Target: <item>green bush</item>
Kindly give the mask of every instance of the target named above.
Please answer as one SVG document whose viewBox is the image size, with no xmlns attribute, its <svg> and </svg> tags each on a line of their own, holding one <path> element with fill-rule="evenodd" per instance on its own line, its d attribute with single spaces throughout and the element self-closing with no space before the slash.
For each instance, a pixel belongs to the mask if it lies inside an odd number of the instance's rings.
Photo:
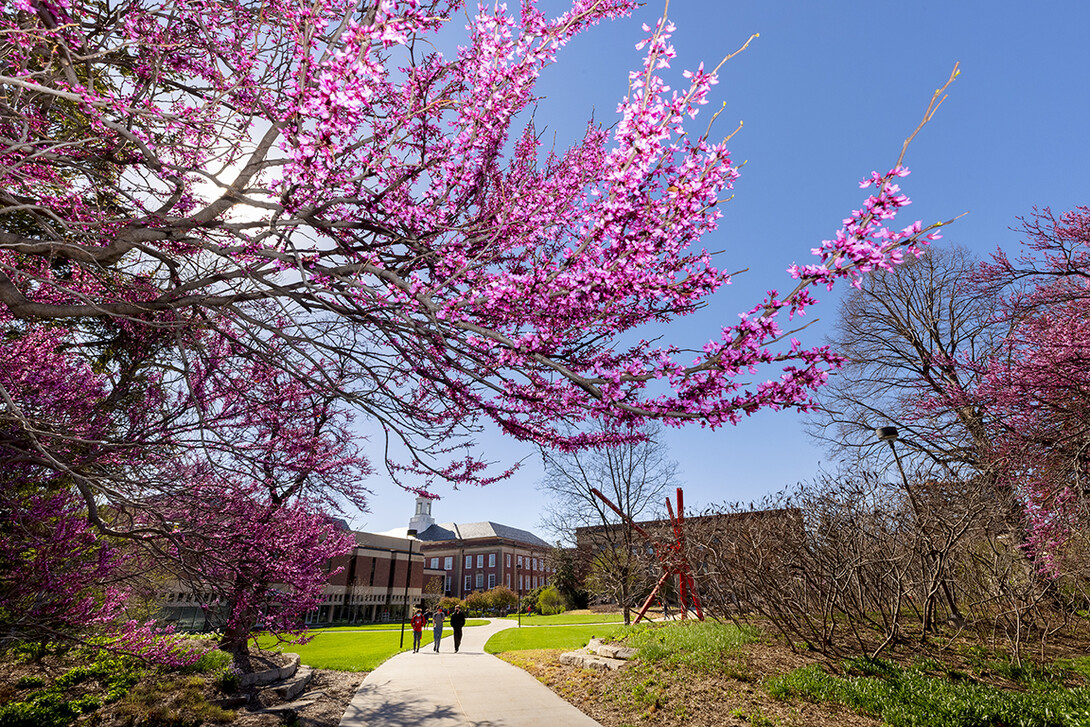
<svg viewBox="0 0 1090 727">
<path fill-rule="evenodd" d="M 180 670 L 182 674 L 201 673 L 207 674 L 220 672 L 229 666 L 232 660 L 232 656 L 227 652 L 214 648 L 209 648 L 196 662 Z M 206 646 L 212 646 L 214 645 L 207 641 Z"/>
<path fill-rule="evenodd" d="M 519 607 L 522 613 L 532 612 L 532 611 L 536 612 L 538 599 L 541 593 L 547 586 L 540 586 L 529 591 L 523 595 Z"/>
<path fill-rule="evenodd" d="M 547 586 L 542 590 L 538 596 L 536 604 L 537 611 L 544 615 L 555 615 L 564 611 L 564 602 L 557 588 L 553 586 Z"/>
<path fill-rule="evenodd" d="M 445 596 L 439 600 L 437 607 L 444 609 L 447 613 L 451 613 L 456 606 L 460 606 L 464 609 L 466 605 L 465 601 L 456 597 L 450 596 Z"/>
</svg>

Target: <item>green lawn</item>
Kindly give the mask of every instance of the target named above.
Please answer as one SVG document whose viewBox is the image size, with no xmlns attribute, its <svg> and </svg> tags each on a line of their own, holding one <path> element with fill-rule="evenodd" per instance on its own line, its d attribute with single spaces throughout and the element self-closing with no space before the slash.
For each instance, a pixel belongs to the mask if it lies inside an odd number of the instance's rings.
<svg viewBox="0 0 1090 727">
<path fill-rule="evenodd" d="M 314 634 L 330 632 L 378 631 L 384 631 L 395 630 L 401 632 L 401 622 L 394 622 L 383 624 L 363 624 L 310 629 L 309 633 Z M 465 627 L 471 627 L 484 625 L 488 623 L 488 619 L 467 619 Z M 411 626 L 406 622 L 405 629 L 407 633 L 411 632 Z M 425 630 L 430 629 L 430 624 Z"/>
<path fill-rule="evenodd" d="M 485 651 L 493 654 L 502 652 L 537 649 L 574 649 L 584 647 L 591 637 L 608 637 L 617 632 L 621 632 L 626 628 L 622 625 L 576 625 L 541 626 L 530 628 L 512 628 L 506 629 L 492 636 L 485 645 Z"/>
<path fill-rule="evenodd" d="M 277 647 L 275 640 L 267 637 L 259 640 L 259 646 L 299 654 L 303 664 L 316 668 L 346 671 L 370 671 L 401 650 L 412 650 L 412 629 L 406 629 L 404 649 L 399 649 L 400 631 L 340 632 L 316 632 L 312 640 L 305 645 L 283 644 Z M 430 644 L 432 640 L 431 629 L 426 629 L 423 635 L 422 644 Z"/>
<path fill-rule="evenodd" d="M 582 624 L 623 623 L 623 614 L 618 613 L 604 614 L 569 614 L 564 613 L 555 615 L 536 615 L 528 616 L 524 614 L 521 619 L 523 626 L 544 626 Z M 518 620 L 517 614 L 504 617 L 508 620 Z"/>
<path fill-rule="evenodd" d="M 311 630 L 312 641 L 304 645 L 288 644 L 277 646 L 276 640 L 270 637 L 259 638 L 258 645 L 262 648 L 300 654 L 302 663 L 315 668 L 349 671 L 370 671 L 395 654 L 412 649 L 412 629 L 407 625 L 404 634 L 404 648 L 398 648 L 401 641 L 400 623 L 395 629 L 390 625 L 371 625 L 355 628 L 349 627 Z M 423 632 L 422 645 L 432 643 L 432 630 L 429 625 Z M 481 619 L 468 619 L 465 627 L 484 625 L 488 621 Z M 447 625 L 444 629 L 444 636 L 448 638 L 452 630 Z"/>
</svg>

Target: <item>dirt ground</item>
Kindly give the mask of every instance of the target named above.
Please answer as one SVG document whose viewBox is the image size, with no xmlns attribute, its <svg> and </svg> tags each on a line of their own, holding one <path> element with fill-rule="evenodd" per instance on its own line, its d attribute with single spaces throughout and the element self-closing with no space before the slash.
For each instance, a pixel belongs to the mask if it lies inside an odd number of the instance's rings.
<svg viewBox="0 0 1090 727">
<path fill-rule="evenodd" d="M 834 705 L 819 705 L 803 701 L 792 702 L 775 700 L 758 684 L 763 676 L 805 666 L 810 660 L 785 648 L 779 649 L 762 644 L 745 649 L 726 666 L 727 675 L 685 670 L 681 672 L 640 665 L 609 672 L 592 671 L 559 664 L 560 650 L 525 651 L 502 655 L 511 663 L 527 671 L 548 687 L 606 727 L 741 727 L 749 725 L 782 725 L 786 727 L 822 727 L 833 724 L 849 727 L 875 727 L 880 723 Z"/>
<path fill-rule="evenodd" d="M 298 711 L 297 727 L 337 727 L 345 711 L 366 673 L 333 671 L 334 670 L 314 670 L 314 677 L 307 691 L 323 693 L 314 703 Z M 231 727 L 277 727 L 284 723 L 278 717 L 268 714 L 254 714 L 240 709 L 236 720 L 230 723 Z"/>
</svg>

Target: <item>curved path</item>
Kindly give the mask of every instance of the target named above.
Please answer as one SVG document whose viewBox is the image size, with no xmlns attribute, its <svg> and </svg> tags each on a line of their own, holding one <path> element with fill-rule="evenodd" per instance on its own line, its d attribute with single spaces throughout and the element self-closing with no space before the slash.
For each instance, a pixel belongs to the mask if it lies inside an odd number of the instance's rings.
<svg viewBox="0 0 1090 727">
<path fill-rule="evenodd" d="M 485 652 L 483 648 L 489 637 L 498 631 L 518 625 L 510 620 L 492 619 L 486 626 L 466 627 L 459 652 L 453 653 L 453 638 L 445 630 L 440 653 L 434 653 L 432 644 L 425 645 L 419 653 L 403 652 L 387 660 L 366 677 L 341 720 L 341 727 L 404 727 L 408 725 L 427 727 L 556 727 L 601 727 L 598 723 L 558 696 L 527 673 Z"/>
</svg>

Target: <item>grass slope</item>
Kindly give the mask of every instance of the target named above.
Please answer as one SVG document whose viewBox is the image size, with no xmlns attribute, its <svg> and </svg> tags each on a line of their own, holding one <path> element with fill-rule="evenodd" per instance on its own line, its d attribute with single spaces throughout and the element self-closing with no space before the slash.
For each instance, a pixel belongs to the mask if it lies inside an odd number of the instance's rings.
<svg viewBox="0 0 1090 727">
<path fill-rule="evenodd" d="M 537 626 L 530 628 L 512 628 L 501 631 L 491 637 L 485 645 L 485 652 L 493 654 L 514 651 L 545 649 L 574 649 L 586 646 L 589 639 L 595 636 L 605 638 L 611 637 L 618 629 L 623 630 L 624 626 L 600 625 L 575 625 Z"/>
<path fill-rule="evenodd" d="M 573 614 L 566 613 L 554 615 L 536 615 L 528 616 L 524 614 L 521 618 L 522 626 L 547 626 L 580 624 L 623 623 L 623 615 L 619 613 L 615 614 L 597 614 L 589 613 Z M 511 615 L 504 618 L 508 620 L 518 620 L 518 615 Z"/>
</svg>

